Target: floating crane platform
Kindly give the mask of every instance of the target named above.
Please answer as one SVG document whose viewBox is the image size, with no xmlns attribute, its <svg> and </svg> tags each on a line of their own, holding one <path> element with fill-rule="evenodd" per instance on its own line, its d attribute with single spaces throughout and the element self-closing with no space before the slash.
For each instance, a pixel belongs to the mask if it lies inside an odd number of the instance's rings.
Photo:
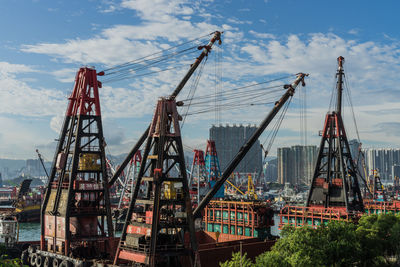
<svg viewBox="0 0 400 267">
<path fill-rule="evenodd" d="M 281 229 L 286 225 L 291 226 L 296 228 L 298 227 L 309 226 L 314 228 L 323 225 L 327 225 L 331 221 L 341 221 L 356 222 L 360 218 L 363 213 L 361 212 L 347 212 L 346 209 L 340 208 L 334 208 L 312 207 L 293 206 L 285 205 L 281 210 L 279 214 L 280 218 L 279 229 Z"/>
<path fill-rule="evenodd" d="M 393 214 L 397 215 L 400 214 L 400 202 L 399 200 L 385 201 L 378 201 L 371 199 L 364 199 L 364 203 L 365 213 L 368 214 Z"/>
<path fill-rule="evenodd" d="M 216 240 L 221 242 L 257 238 L 262 240 L 271 237 L 270 227 L 274 225 L 273 216 L 273 210 L 266 202 L 256 201 L 236 201 L 212 200 L 206 207 L 204 211 L 203 221 L 205 225 L 206 233 L 215 237 Z"/>
</svg>

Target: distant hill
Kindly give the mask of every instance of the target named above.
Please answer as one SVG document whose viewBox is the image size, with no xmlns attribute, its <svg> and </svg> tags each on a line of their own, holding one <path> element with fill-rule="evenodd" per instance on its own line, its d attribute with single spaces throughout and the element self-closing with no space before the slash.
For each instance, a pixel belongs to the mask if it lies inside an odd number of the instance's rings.
<svg viewBox="0 0 400 267">
<path fill-rule="evenodd" d="M 2 168 L 6 167 L 10 169 L 11 170 L 18 170 L 26 166 L 26 160 L 22 160 L 6 159 L 0 159 L 0 168 Z"/>
<path fill-rule="evenodd" d="M 21 176 L 13 179 L 3 181 L 3 185 L 6 186 L 19 186 L 23 180 L 28 179 L 32 179 L 31 186 L 35 187 L 36 186 L 40 186 L 44 185 L 42 181 L 41 180 L 37 178 L 27 177 L 26 176 L 24 177 Z"/>
</svg>

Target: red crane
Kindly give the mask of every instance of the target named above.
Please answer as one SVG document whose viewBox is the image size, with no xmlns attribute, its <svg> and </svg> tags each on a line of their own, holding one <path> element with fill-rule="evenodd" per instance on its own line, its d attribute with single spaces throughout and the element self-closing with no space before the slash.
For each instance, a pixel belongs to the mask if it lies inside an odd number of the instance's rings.
<svg viewBox="0 0 400 267">
<path fill-rule="evenodd" d="M 183 256 L 188 256 L 193 266 L 196 259 L 197 245 L 190 197 L 179 124 L 179 116 L 176 109 L 176 103 L 174 99 L 161 98 L 158 102 L 150 128 L 144 152 L 143 159 L 135 185 L 119 245 L 116 254 L 114 264 L 118 264 L 122 260 L 132 261 L 137 264 L 143 264 L 151 266 L 178 266 Z M 185 246 L 185 239 L 183 233 L 189 233 L 190 247 Z M 180 171 L 174 173 L 174 166 Z"/>
<path fill-rule="evenodd" d="M 337 90 L 336 109 L 326 115 L 317 161 L 306 205 L 308 207 L 342 208 L 349 212 L 357 211 L 364 212 L 363 201 L 357 177 L 357 170 L 352 157 L 350 148 L 341 114 L 342 108 L 342 101 L 343 81 L 344 71 L 343 69 L 344 57 L 338 57 L 337 84 Z"/>
<path fill-rule="evenodd" d="M 26 250 L 22 256 L 24 262 L 29 261 L 31 265 L 42 266 L 68 266 L 72 264 L 78 265 L 109 256 L 110 251 L 114 251 L 113 227 L 110 207 L 109 190 L 106 167 L 105 146 L 102 127 L 100 103 L 98 89 L 101 88 L 101 83 L 97 81 L 97 76 L 104 73 L 96 73 L 95 69 L 84 67 L 79 69 L 76 75 L 74 88 L 70 97 L 53 162 L 41 210 L 41 232 L 40 249 L 31 248 L 28 253 Z"/>
</svg>

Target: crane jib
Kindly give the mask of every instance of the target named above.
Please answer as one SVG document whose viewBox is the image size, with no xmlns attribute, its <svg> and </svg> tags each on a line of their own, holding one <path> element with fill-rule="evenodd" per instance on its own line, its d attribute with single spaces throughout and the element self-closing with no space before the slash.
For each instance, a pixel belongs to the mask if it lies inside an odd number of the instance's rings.
<svg viewBox="0 0 400 267">
<path fill-rule="evenodd" d="M 287 90 L 280 100 L 276 102 L 274 107 L 267 116 L 247 142 L 241 147 L 239 151 L 223 172 L 222 176 L 219 178 L 214 186 L 207 194 L 199 204 L 194 211 L 194 217 L 197 218 L 201 216 L 201 212 L 225 182 L 227 179 L 245 156 L 252 146 L 260 136 L 281 108 L 289 98 L 289 97 L 293 95 L 297 86 L 301 82 L 303 86 L 305 86 L 304 79 L 309 74 L 298 73 L 295 81 L 290 85 L 284 86 Z"/>
<path fill-rule="evenodd" d="M 222 32 L 216 31 L 210 41 L 206 46 L 202 47 L 202 51 L 200 55 L 191 66 L 189 70 L 182 80 L 178 85 L 173 92 L 170 97 L 172 98 L 176 98 L 185 85 L 192 75 L 201 62 L 208 54 L 211 50 L 213 45 L 217 40 L 221 45 L 221 36 Z M 112 186 L 121 174 L 122 172 L 128 164 L 131 159 L 139 149 L 146 139 L 149 132 L 149 126 L 128 154 L 127 156 L 116 171 L 108 183 L 110 187 Z"/>
</svg>

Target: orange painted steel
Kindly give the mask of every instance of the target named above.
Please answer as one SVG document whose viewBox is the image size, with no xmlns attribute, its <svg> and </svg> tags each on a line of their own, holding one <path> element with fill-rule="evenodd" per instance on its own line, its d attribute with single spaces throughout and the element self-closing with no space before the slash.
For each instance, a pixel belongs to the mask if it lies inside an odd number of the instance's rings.
<svg viewBox="0 0 400 267">
<path fill-rule="evenodd" d="M 314 228 L 319 226 L 325 224 L 330 221 L 357 221 L 361 217 L 362 213 L 360 212 L 354 212 L 348 213 L 344 207 L 334 207 L 330 208 L 318 207 L 313 207 L 291 206 L 287 205 L 282 208 L 279 215 L 280 217 L 279 229 L 286 225 L 297 227 L 307 226 L 314 227 Z"/>
<path fill-rule="evenodd" d="M 206 228 L 208 234 L 215 236 L 215 239 L 222 242 L 227 241 L 254 238 L 255 237 L 255 230 L 262 229 L 267 229 L 274 224 L 273 219 L 273 211 L 266 203 L 254 201 L 250 202 L 236 201 L 225 201 L 213 200 L 206 206 L 203 218 Z M 219 225 L 221 231 L 209 231 L 208 227 L 210 224 L 214 226 Z M 227 233 L 223 233 L 224 226 L 226 227 Z M 245 228 L 250 229 L 247 236 Z M 233 234 L 232 229 L 234 229 Z"/>
<path fill-rule="evenodd" d="M 371 199 L 364 199 L 364 204 L 365 212 L 368 214 L 384 214 L 388 213 L 399 214 L 400 212 L 400 202 L 399 200 L 387 201 L 375 201 Z"/>
</svg>

